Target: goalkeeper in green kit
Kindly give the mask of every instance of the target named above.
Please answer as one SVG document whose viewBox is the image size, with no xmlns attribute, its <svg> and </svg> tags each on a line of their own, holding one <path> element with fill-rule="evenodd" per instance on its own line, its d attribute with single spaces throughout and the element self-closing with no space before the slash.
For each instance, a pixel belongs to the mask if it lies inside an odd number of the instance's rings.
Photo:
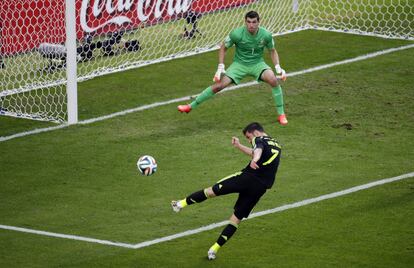
<svg viewBox="0 0 414 268">
<path fill-rule="evenodd" d="M 265 47 L 270 51 L 270 56 L 275 68 L 276 73 L 280 75 L 282 80 L 286 80 L 286 72 L 280 67 L 278 54 L 276 50 L 272 34 L 264 28 L 259 26 L 260 17 L 258 13 L 254 11 L 250 11 L 245 16 L 245 26 L 240 27 L 233 30 L 221 45 L 219 51 L 219 63 L 217 71 L 214 77 L 215 84 L 205 89 L 192 103 L 178 106 L 178 111 L 188 113 L 202 103 L 212 97 L 218 92 L 230 85 L 232 83 L 239 84 L 242 79 L 247 76 L 253 76 L 258 81 L 263 81 L 269 84 L 272 88 L 272 93 L 279 116 L 278 120 L 281 125 L 286 125 L 288 122 L 284 111 L 283 94 L 277 78 L 271 68 L 265 63 L 263 57 Z M 224 60 L 227 49 L 234 45 L 236 46 L 234 61 L 226 71 L 225 69 Z"/>
</svg>

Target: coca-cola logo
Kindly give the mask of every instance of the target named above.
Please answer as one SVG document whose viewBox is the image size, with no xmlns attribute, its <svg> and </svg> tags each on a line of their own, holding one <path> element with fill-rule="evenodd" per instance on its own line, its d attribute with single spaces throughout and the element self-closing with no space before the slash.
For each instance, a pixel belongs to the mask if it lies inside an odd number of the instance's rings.
<svg viewBox="0 0 414 268">
<path fill-rule="evenodd" d="M 119 26 L 127 24 L 134 24 L 137 22 L 147 22 L 150 18 L 159 19 L 168 16 L 174 16 L 189 10 L 193 1 L 194 0 L 82 0 L 80 12 L 80 24 L 83 31 L 89 33 L 94 32 L 108 25 L 115 24 Z"/>
</svg>

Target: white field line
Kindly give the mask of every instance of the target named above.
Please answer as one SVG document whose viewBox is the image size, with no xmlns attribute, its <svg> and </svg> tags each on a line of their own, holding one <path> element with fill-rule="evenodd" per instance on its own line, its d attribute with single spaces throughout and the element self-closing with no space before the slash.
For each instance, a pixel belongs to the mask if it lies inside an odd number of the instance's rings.
<svg viewBox="0 0 414 268">
<path fill-rule="evenodd" d="M 414 44 L 412 44 L 403 46 L 379 51 L 363 55 L 353 58 L 319 66 L 295 72 L 290 73 L 286 76 L 292 77 L 325 69 L 334 67 L 340 65 L 351 63 L 368 59 L 391 53 L 398 51 L 414 48 Z M 189 100 L 194 96 L 188 96 L 150 104 L 141 106 L 134 108 L 114 113 L 103 116 L 80 121 L 77 123 L 84 125 L 93 123 L 136 112 L 170 104 Z M 6 141 L 12 139 L 55 130 L 70 126 L 67 124 L 60 125 L 46 128 L 36 129 L 29 131 L 18 133 L 8 136 L 0 136 L 0 142 Z M 222 92 L 234 90 L 245 87 L 256 85 L 259 83 L 254 81 L 252 82 L 245 83 L 238 85 L 229 87 L 222 91 Z"/>
<path fill-rule="evenodd" d="M 0 225 L 0 229 L 29 233 L 40 235 L 48 236 L 81 241 L 100 244 L 134 249 L 138 249 L 187 236 L 199 233 L 219 227 L 227 225 L 229 221 L 223 221 L 221 222 L 215 223 L 195 229 L 147 241 L 142 242 L 135 244 L 131 244 L 91 238 L 73 235 L 69 235 L 49 232 L 30 229 L 4 225 Z M 409 173 L 394 177 L 380 180 L 339 191 L 317 197 L 304 200 L 263 211 L 252 213 L 247 220 L 258 217 L 283 211 L 290 209 L 299 207 L 342 196 L 381 185 L 409 178 L 414 177 L 414 172 Z"/>
<path fill-rule="evenodd" d="M 4 225 L 0 225 L 0 229 L 2 229 L 20 232 L 28 233 L 46 236 L 53 237 L 61 238 L 80 241 L 95 243 L 114 246 L 129 248 L 134 248 L 134 245 L 129 244 L 110 241 L 91 238 L 74 235 L 71 235 L 56 233 L 31 229 L 12 226 Z"/>
</svg>

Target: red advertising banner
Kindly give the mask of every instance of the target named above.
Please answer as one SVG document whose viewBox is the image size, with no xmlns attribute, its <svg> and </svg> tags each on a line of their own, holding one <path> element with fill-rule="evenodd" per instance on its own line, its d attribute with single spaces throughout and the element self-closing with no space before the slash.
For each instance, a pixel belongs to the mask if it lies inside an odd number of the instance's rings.
<svg viewBox="0 0 414 268">
<path fill-rule="evenodd" d="M 42 42 L 59 43 L 64 40 L 65 32 L 65 13 L 64 5 L 64 0 L 55 1 L 51 0 L 42 1 L 36 0 L 0 0 L 0 42 L 2 54 L 12 54 L 29 50 L 37 46 Z"/>
<path fill-rule="evenodd" d="M 76 0 L 76 8 L 77 36 L 79 40 L 86 34 L 98 35 L 121 29 L 133 29 L 147 25 L 165 22 L 182 16 L 187 12 L 191 11 L 200 13 L 213 12 L 218 10 L 231 8 L 251 3 L 258 0 Z M 1 52 L 4 56 L 27 51 L 37 47 L 44 42 L 60 44 L 65 42 L 65 0 L 0 0 L 0 38 Z"/>
</svg>

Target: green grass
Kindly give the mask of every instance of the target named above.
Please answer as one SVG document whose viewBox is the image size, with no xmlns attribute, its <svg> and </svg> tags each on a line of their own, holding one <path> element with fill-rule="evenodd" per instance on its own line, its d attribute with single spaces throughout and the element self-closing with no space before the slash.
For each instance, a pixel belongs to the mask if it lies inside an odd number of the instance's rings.
<svg viewBox="0 0 414 268">
<path fill-rule="evenodd" d="M 276 122 L 276 114 L 269 88 L 265 85 L 231 91 L 217 96 L 188 115 L 179 114 L 173 104 L 104 121 L 15 139 L 0 143 L 0 224 L 9 225 L 131 243 L 137 243 L 228 219 L 236 196 L 222 197 L 191 207 L 178 214 L 170 212 L 169 200 L 182 197 L 242 168 L 249 160 L 230 145 L 231 136 L 241 136 L 240 130 L 251 121 L 260 121 L 269 134 L 277 138 L 283 146 L 282 160 L 275 187 L 267 193 L 254 210 L 259 211 L 341 190 L 373 181 L 412 172 L 414 156 L 414 110 L 413 71 L 414 53 L 412 49 L 291 78 L 283 86 L 289 125 L 281 128 Z M 222 267 L 411 267 L 414 263 L 413 203 L 414 181 L 410 178 L 405 180 L 315 204 L 243 222 L 234 238 L 223 248 L 216 262 L 206 262 L 206 250 L 217 238 L 221 228 L 137 250 L 133 250 L 0 230 L 0 267 L 207 267 L 211 266 Z M 210 83 L 217 59 L 215 52 L 94 79 L 79 85 L 80 119 L 86 119 L 141 105 L 197 93 Z M 283 67 L 292 72 L 407 43 L 399 41 L 311 31 L 307 31 L 277 38 Z M 0 117 L 0 135 L 7 135 L 52 124 Z M 141 154 L 152 154 L 158 161 L 159 171 L 151 177 L 141 177 L 136 171 L 135 162 Z"/>
<path fill-rule="evenodd" d="M 399 182 L 347 196 L 243 222 L 238 232 L 220 252 L 219 258 L 213 263 L 208 262 L 204 257 L 206 250 L 218 235 L 218 230 L 211 231 L 138 250 L 123 249 L 111 247 L 5 231 L 0 236 L 3 245 L 7 243 L 7 250 L 0 248 L 4 253 L 13 252 L 12 256 L 3 254 L 2 262 L 5 267 L 42 267 L 46 266 L 75 267 L 236 267 L 282 267 L 408 267 L 412 266 L 414 245 L 411 238 L 414 234 L 412 230 L 413 204 L 412 194 L 414 186 L 412 180 Z M 174 215 L 174 217 L 189 218 L 184 215 Z"/>
</svg>

